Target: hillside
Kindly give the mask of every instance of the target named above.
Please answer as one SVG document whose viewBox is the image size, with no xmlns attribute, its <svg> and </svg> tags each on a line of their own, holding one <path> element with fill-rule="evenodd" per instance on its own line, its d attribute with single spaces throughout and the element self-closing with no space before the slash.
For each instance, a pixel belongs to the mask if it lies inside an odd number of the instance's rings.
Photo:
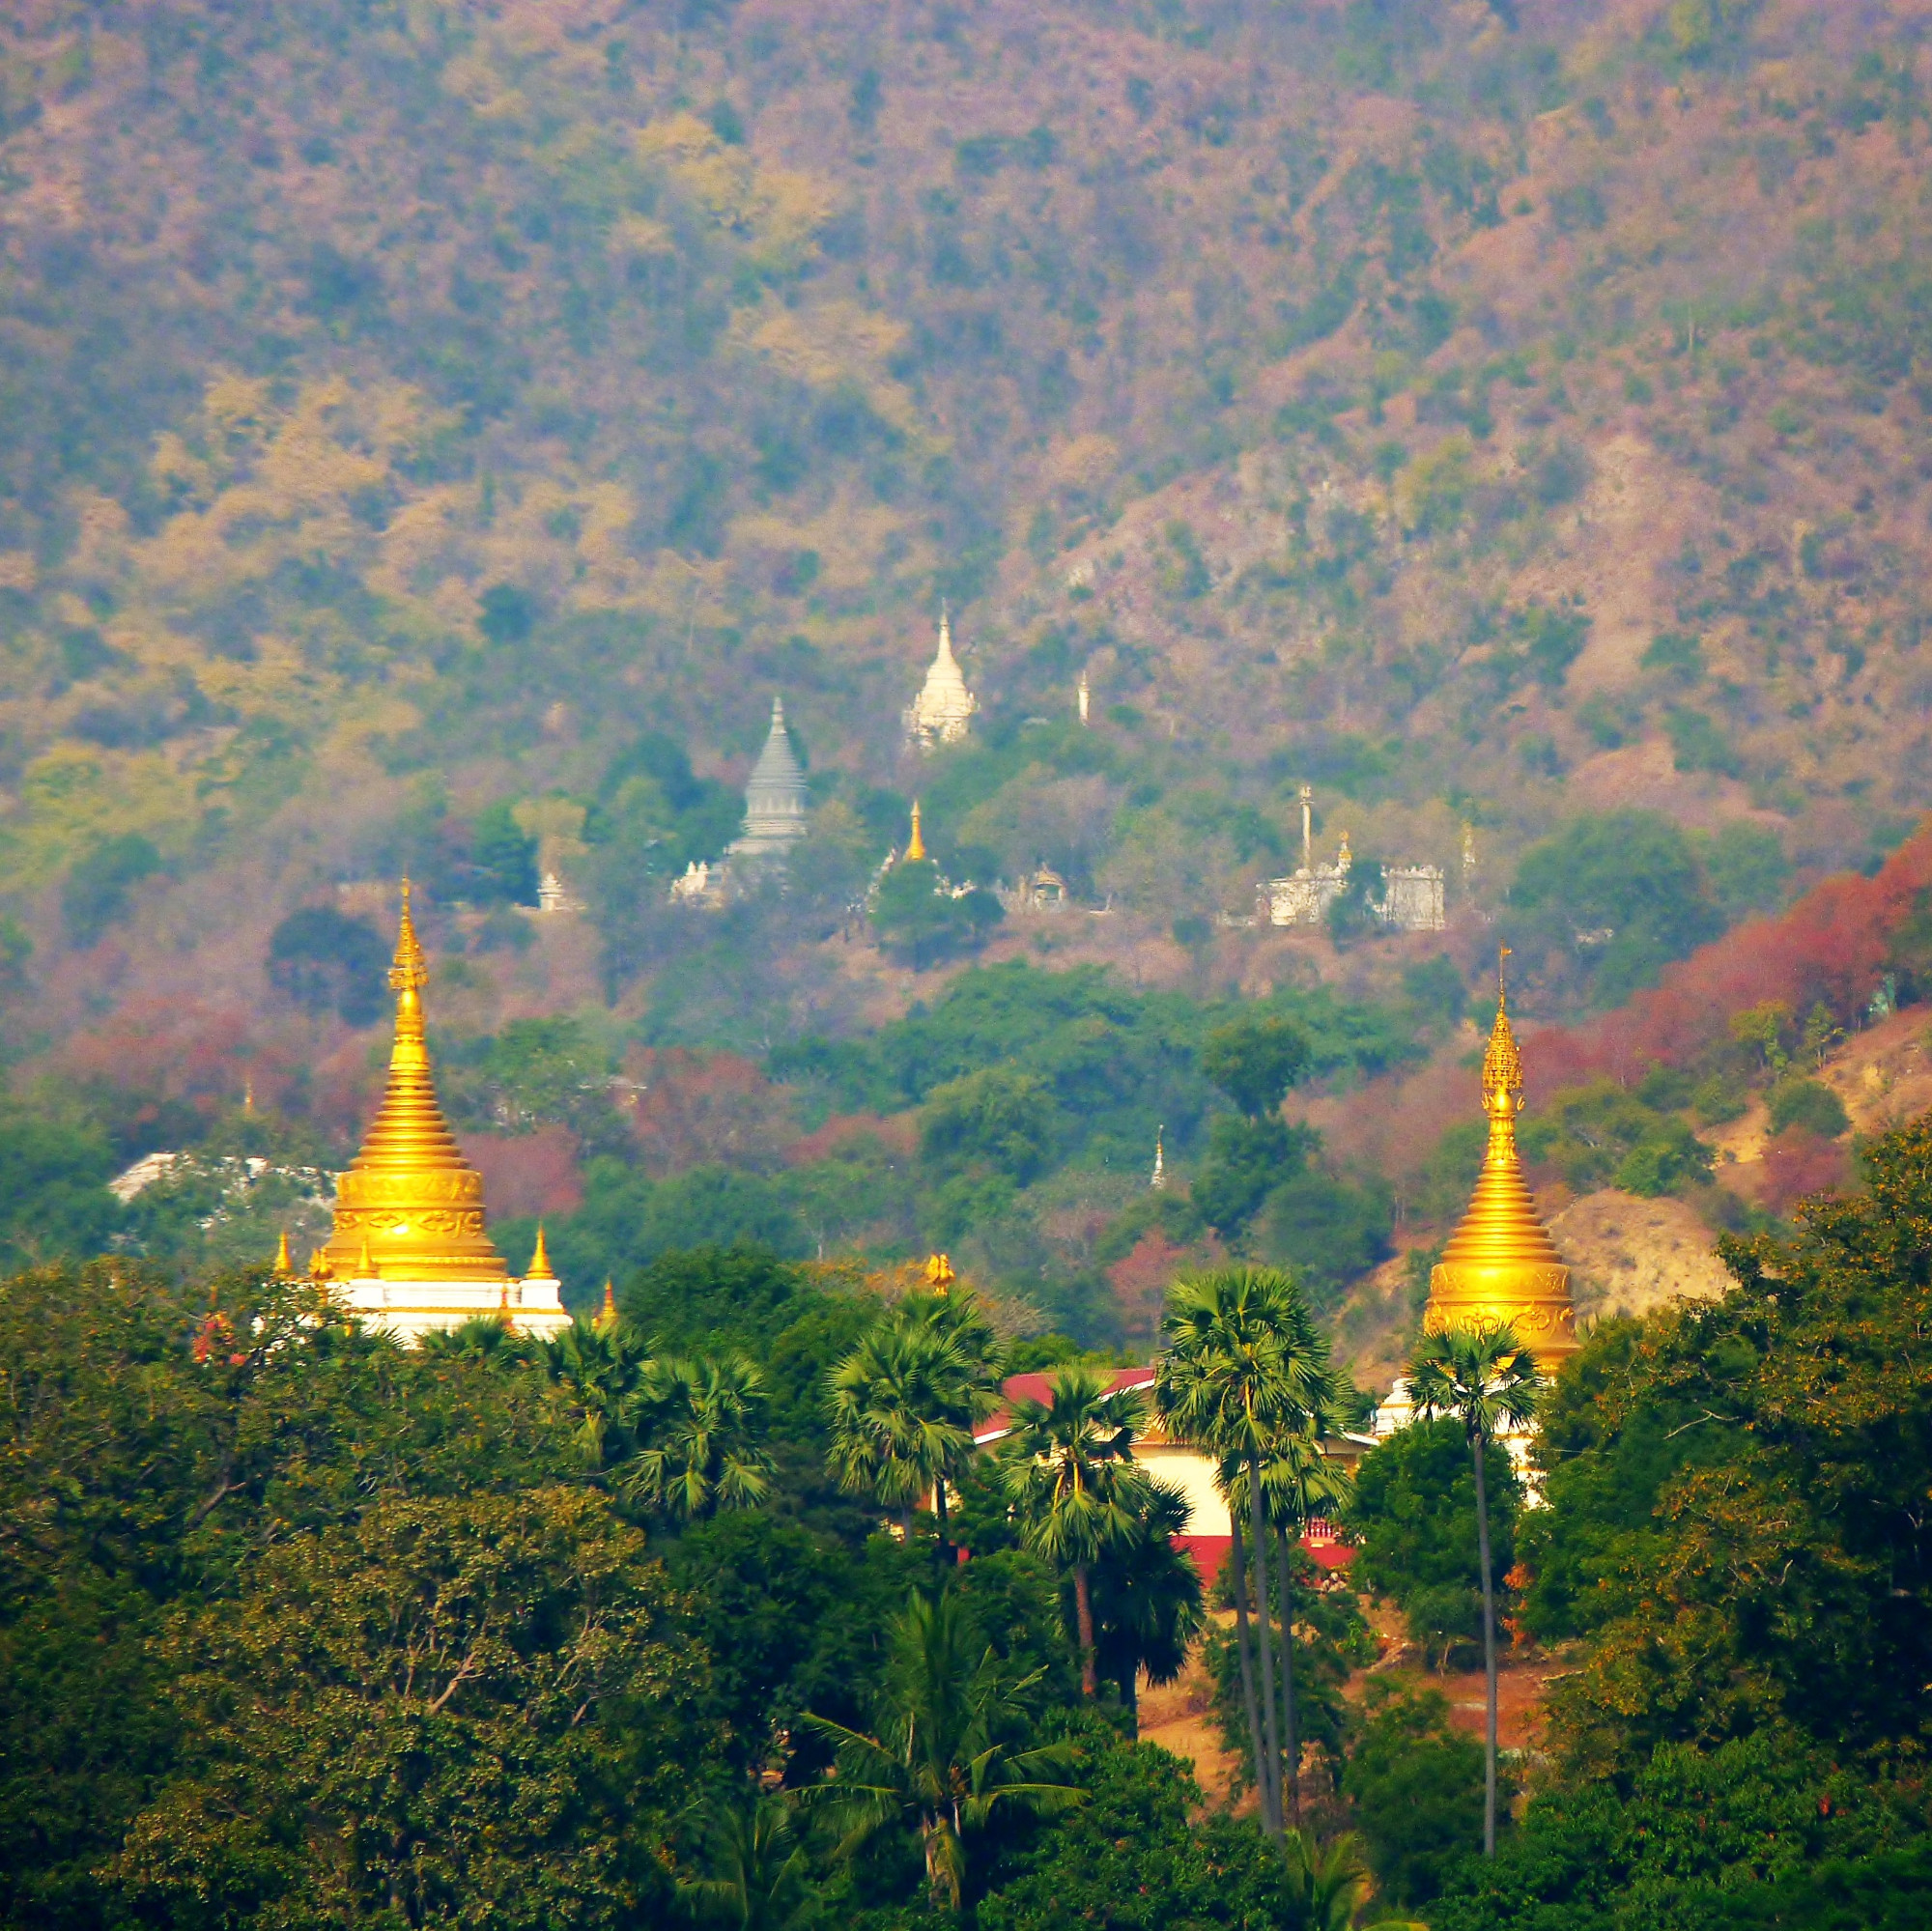
<svg viewBox="0 0 1932 1931">
<path fill-rule="evenodd" d="M 1523 1009 L 1556 1023 L 1618 1010 L 1669 963 L 1838 869 L 1872 870 L 1931 803 L 1920 598 L 1926 548 L 1922 8 L 1781 4 L 955 6 L 544 4 L 43 5 L 14 10 L 0 76 L 0 1011 L 17 1099 L 94 1175 L 157 1147 L 277 1144 L 294 1163 L 338 1158 L 367 1102 L 390 879 L 422 883 L 453 1105 L 515 1212 L 658 1213 L 659 1233 L 582 1247 L 596 1272 L 705 1230 L 892 1258 L 936 1239 L 1092 1332 L 1136 1330 L 1150 1281 L 1221 1234 L 1138 1201 L 1157 1126 L 1183 1185 L 1218 1157 L 1198 1047 L 1248 1001 L 1328 1033 L 1302 1111 L 1325 1148 L 1241 1238 L 1324 1270 L 1322 1293 L 1440 1223 L 1463 1156 L 1435 1158 L 1492 947 L 1512 944 Z M 916 793 L 944 873 L 988 885 L 1046 862 L 1067 880 L 1068 914 L 1009 916 L 936 959 L 882 943 L 862 900 Z M 810 776 L 813 823 L 786 890 L 706 915 L 667 904 L 668 879 L 724 848 L 777 689 Z M 1315 786 L 1317 855 L 1446 867 L 1450 930 L 1386 937 L 1352 898 L 1328 933 L 1251 927 L 1255 885 L 1298 858 L 1300 784 Z M 938 1151 L 934 1091 L 1009 1066 L 1054 1039 L 1035 1153 Z M 969 742 L 919 760 L 901 733 L 945 602 L 980 708 Z M 933 1068 L 895 1055 L 961 986 L 973 946 L 1013 993 L 979 1043 Z M 582 915 L 526 917 L 539 860 L 586 902 Z M 1588 1029 L 1551 1092 L 1602 1073 Z M 1846 980 L 1833 1011 L 1855 1028 L 1872 986 Z M 1707 1058 L 1711 1027 L 1646 1059 Z M 532 1129 L 563 1136 L 524 1181 Z"/>
</svg>

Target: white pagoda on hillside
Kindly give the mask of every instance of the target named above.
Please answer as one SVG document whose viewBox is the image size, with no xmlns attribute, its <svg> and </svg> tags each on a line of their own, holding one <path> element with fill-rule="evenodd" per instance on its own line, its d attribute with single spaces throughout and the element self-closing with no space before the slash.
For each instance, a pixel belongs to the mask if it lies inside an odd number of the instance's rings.
<svg viewBox="0 0 1932 1931">
<path fill-rule="evenodd" d="M 774 696 L 769 735 L 752 772 L 746 790 L 746 809 L 741 835 L 728 849 L 728 857 L 739 865 L 782 865 L 794 845 L 807 836 L 809 793 L 806 778 L 793 750 L 784 723 L 781 696 Z"/>
<path fill-rule="evenodd" d="M 940 745 L 960 742 L 967 736 L 971 718 L 978 709 L 977 699 L 967 687 L 952 651 L 948 614 L 943 605 L 939 628 L 938 646 L 920 695 L 904 715 L 907 743 L 925 753 Z"/>
</svg>

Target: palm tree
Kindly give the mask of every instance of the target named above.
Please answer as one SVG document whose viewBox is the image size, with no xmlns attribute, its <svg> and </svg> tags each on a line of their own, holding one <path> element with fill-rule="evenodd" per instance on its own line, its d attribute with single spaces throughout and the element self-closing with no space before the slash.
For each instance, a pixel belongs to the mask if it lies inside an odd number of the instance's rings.
<svg viewBox="0 0 1932 1931">
<path fill-rule="evenodd" d="M 769 1493 L 772 1460 L 758 1436 L 767 1394 L 760 1371 L 743 1355 L 665 1359 L 652 1363 L 644 1377 L 643 1394 L 649 1416 L 647 1441 L 626 1470 L 627 1485 L 648 1507 L 661 1508 L 687 1520 L 702 1519 L 721 1509 L 753 1505 Z"/>
<path fill-rule="evenodd" d="M 1002 1808 L 1049 1816 L 1083 1803 L 1085 1793 L 1069 1786 L 1074 1754 L 1067 1745 L 1031 1746 L 1027 1740 L 1029 1696 L 1044 1671 L 1014 1681 L 989 1645 L 975 1659 L 971 1629 L 955 1598 L 944 1593 L 934 1601 L 916 1595 L 891 1628 L 891 1658 L 872 1733 L 857 1731 L 809 1713 L 803 1718 L 836 1746 L 834 1776 L 800 1793 L 804 1802 L 827 1803 L 847 1826 L 839 1847 L 845 1856 L 895 1822 L 919 1832 L 931 1891 L 956 1911 L 965 1898 L 968 1842 Z"/>
<path fill-rule="evenodd" d="M 1146 1499 L 1133 1534 L 1123 1543 L 1103 1552 L 1092 1573 L 1093 1608 L 1099 1668 L 1119 1683 L 1123 1703 L 1131 1710 L 1137 1705 L 1137 1676 L 1144 1671 L 1154 1686 L 1172 1682 L 1183 1671 L 1204 1621 L 1202 1583 L 1193 1560 L 1177 1543 L 1186 1531 L 1192 1511 L 1181 1491 L 1171 1485 L 1149 1477 Z"/>
<path fill-rule="evenodd" d="M 1501 1430 L 1526 1428 L 1536 1415 L 1537 1365 L 1508 1324 L 1478 1330 L 1461 1329 L 1426 1336 L 1407 1373 L 1410 1399 L 1419 1415 L 1446 1414 L 1463 1423 L 1474 1464 L 1482 1598 L 1487 1706 L 1484 1851 L 1490 1858 L 1495 1851 L 1497 1784 L 1497 1673 L 1493 1577 L 1491 1555 L 1486 1482 L 1486 1450 Z"/>
<path fill-rule="evenodd" d="M 922 1296 L 872 1327 L 829 1377 L 827 1403 L 831 1425 L 830 1465 L 847 1491 L 870 1491 L 898 1514 L 909 1543 L 914 1511 L 929 1491 L 933 1496 L 942 1554 L 946 1553 L 947 1483 L 961 1476 L 973 1454 L 973 1428 L 993 1406 L 991 1357 L 969 1322 L 933 1313 L 918 1303 L 947 1297 Z"/>
<path fill-rule="evenodd" d="M 1297 1829 L 1289 1832 L 1285 1841 L 1293 1921 L 1305 1931 L 1355 1931 L 1362 1911 L 1373 1898 L 1374 1887 L 1360 1835 L 1347 1832 L 1323 1846 L 1310 1834 Z M 1374 1931 L 1428 1931 L 1426 1926 L 1414 1921 L 1377 1917 Z"/>
<path fill-rule="evenodd" d="M 500 1315 L 478 1315 L 450 1328 L 430 1330 L 421 1337 L 420 1349 L 426 1358 L 463 1361 L 506 1370 L 520 1369 L 527 1365 L 532 1357 L 533 1338 L 518 1335 Z"/>
<path fill-rule="evenodd" d="M 1275 1438 L 1260 1473 L 1264 1513 L 1274 1533 L 1281 1635 L 1282 1735 L 1287 1824 L 1300 1827 L 1300 1750 L 1294 1692 L 1294 1551 L 1311 1518 L 1343 1509 L 1353 1490 L 1350 1473 L 1322 1451 L 1322 1437 L 1340 1431 L 1340 1415 L 1326 1406 L 1298 1427 L 1282 1431 Z M 1224 1462 L 1219 1481 L 1235 1512 L 1247 1506 L 1246 1471 Z"/>
<path fill-rule="evenodd" d="M 1219 1458 L 1230 1504 L 1231 1550 L 1239 1657 L 1264 1824 L 1278 1839 L 1283 1831 L 1280 1728 L 1277 1719 L 1262 1468 L 1278 1439 L 1334 1406 L 1338 1386 L 1325 1343 L 1294 1280 L 1278 1270 L 1244 1266 L 1214 1270 L 1178 1282 L 1164 1328 L 1168 1340 L 1156 1377 L 1156 1402 L 1169 1430 Z M 1251 1666 L 1245 1543 L 1252 1548 L 1260 1610 L 1252 1637 L 1259 1669 Z M 1230 1491 L 1225 1477 L 1236 1468 L 1247 1474 L 1244 1496 Z M 1249 1520 L 1244 1538 L 1238 1502 L 1244 1498 Z"/>
<path fill-rule="evenodd" d="M 711 1876 L 680 1882 L 679 1889 L 691 1915 L 700 1922 L 745 1931 L 783 1931 L 798 1919 L 807 1888 L 806 1860 L 782 1803 L 767 1799 L 725 1808 L 715 1820 L 706 1844 Z"/>
<path fill-rule="evenodd" d="M 588 1469 L 598 1470 L 630 1455 L 643 1415 L 645 1376 L 650 1366 L 647 1350 L 634 1329 L 621 1323 L 593 1322 L 580 1318 L 554 1339 L 538 1341 L 536 1362 L 546 1383 L 552 1409 L 564 1423 L 578 1460 Z"/>
<path fill-rule="evenodd" d="M 1144 1410 L 1138 1394 L 1126 1389 L 1109 1392 L 1105 1378 L 1090 1367 L 1061 1368 L 1051 1384 L 1051 1402 L 1023 1399 L 1013 1405 L 1010 1434 L 1004 1447 L 1008 1491 L 1020 1521 L 1022 1544 L 1072 1575 L 1084 1694 L 1097 1695 L 1097 1672 L 1091 1577 L 1094 1564 L 1109 1549 L 1121 1548 L 1135 1538 L 1150 1502 L 1147 1478 L 1132 1459 L 1132 1440 Z"/>
</svg>

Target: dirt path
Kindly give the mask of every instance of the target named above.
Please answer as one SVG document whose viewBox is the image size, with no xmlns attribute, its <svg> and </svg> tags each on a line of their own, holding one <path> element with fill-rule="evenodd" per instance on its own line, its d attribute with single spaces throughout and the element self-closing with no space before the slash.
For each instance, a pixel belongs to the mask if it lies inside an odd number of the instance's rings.
<svg viewBox="0 0 1932 1931">
<path fill-rule="evenodd" d="M 1188 1762 L 1209 1805 L 1226 1809 L 1236 1757 L 1222 1747 L 1219 1725 L 1212 1711 L 1212 1687 L 1201 1650 L 1197 1648 L 1182 1675 L 1172 1684 L 1157 1689 L 1142 1684 L 1139 1692 L 1139 1737 L 1142 1742 L 1155 1744 Z M 1255 1799 L 1251 1790 L 1236 1807 L 1237 1811 L 1254 1808 Z"/>
<path fill-rule="evenodd" d="M 1139 1736 L 1188 1762 L 1209 1805 L 1227 1808 L 1236 1756 L 1224 1748 L 1212 1706 L 1212 1687 L 1198 1650 L 1181 1678 L 1163 1688 L 1141 1687 L 1139 1701 Z M 1371 1683 L 1437 1690 L 1449 1701 L 1451 1724 L 1480 1738 L 1485 1728 L 1485 1684 L 1482 1670 L 1425 1671 L 1392 1604 L 1364 1603 L 1364 1611 L 1383 1649 L 1379 1661 L 1350 1676 L 1343 1691 L 1351 1702 L 1361 1703 Z M 1506 1750 L 1539 1748 L 1548 1686 L 1569 1666 L 1540 1652 L 1525 1658 L 1503 1657 L 1498 1671 L 1498 1726 L 1500 1746 Z M 1237 1812 L 1254 1809 L 1255 1798 L 1250 1790 L 1235 1807 Z"/>
</svg>

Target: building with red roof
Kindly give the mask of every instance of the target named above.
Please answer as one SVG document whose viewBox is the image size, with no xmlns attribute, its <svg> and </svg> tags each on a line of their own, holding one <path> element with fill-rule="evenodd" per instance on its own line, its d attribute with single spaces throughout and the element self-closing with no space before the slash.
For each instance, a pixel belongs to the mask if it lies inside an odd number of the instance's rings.
<svg viewBox="0 0 1932 1931">
<path fill-rule="evenodd" d="M 1194 1445 L 1169 1437 L 1159 1426 L 1152 1409 L 1153 1366 L 1116 1369 L 1107 1374 L 1106 1392 L 1141 1392 L 1148 1403 L 1148 1425 L 1135 1435 L 1134 1458 L 1151 1474 L 1182 1493 L 1190 1508 L 1189 1530 L 1176 1541 L 1190 1553 L 1205 1584 L 1212 1584 L 1233 1545 L 1227 1505 L 1216 1485 L 1214 1462 Z M 1008 1377 L 1002 1384 L 1003 1405 L 974 1431 L 976 1447 L 992 1450 L 1011 1433 L 1011 1404 L 1028 1399 L 1051 1406 L 1054 1375 L 1050 1371 L 1020 1374 Z M 1354 1553 L 1326 1521 L 1310 1521 L 1302 1543 L 1317 1566 L 1327 1573 L 1346 1569 Z M 1326 1451 L 1351 1463 L 1373 1443 L 1366 1437 L 1350 1434 L 1334 1439 Z"/>
</svg>

